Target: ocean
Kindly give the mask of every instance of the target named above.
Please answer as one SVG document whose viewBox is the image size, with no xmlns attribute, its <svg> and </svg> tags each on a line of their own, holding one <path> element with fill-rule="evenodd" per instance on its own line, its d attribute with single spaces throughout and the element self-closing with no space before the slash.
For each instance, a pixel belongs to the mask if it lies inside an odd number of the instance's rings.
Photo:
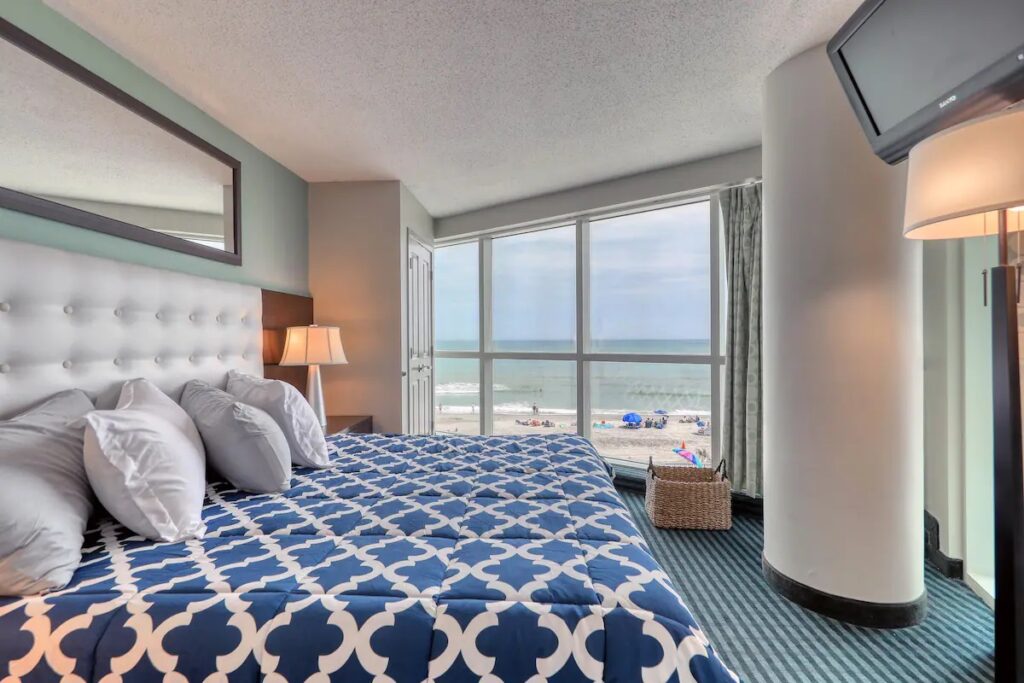
<svg viewBox="0 0 1024 683">
<path fill-rule="evenodd" d="M 625 363 L 591 362 L 591 408 L 594 415 L 617 415 L 633 411 L 648 415 L 660 409 L 670 415 L 711 414 L 711 366 L 631 362 Z M 526 360 L 495 360 L 493 364 L 494 404 L 497 414 L 532 414 L 534 405 L 542 413 L 572 415 L 576 413 L 576 363 L 572 361 Z M 479 406 L 479 365 L 476 359 L 437 358 L 435 364 L 435 408 L 441 412 L 454 413 L 478 412 Z M 594 351 L 605 353 L 647 353 L 707 355 L 711 347 L 707 339 L 678 341 L 644 340 L 604 340 L 592 344 Z M 572 342 L 546 341 L 495 341 L 495 351 L 572 352 Z M 475 350 L 476 342 L 438 340 L 437 351 Z"/>
</svg>

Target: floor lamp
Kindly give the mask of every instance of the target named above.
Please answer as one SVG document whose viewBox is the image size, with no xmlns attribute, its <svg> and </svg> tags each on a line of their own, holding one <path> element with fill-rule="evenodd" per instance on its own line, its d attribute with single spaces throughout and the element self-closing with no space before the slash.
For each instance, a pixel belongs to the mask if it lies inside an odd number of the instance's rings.
<svg viewBox="0 0 1024 683">
<path fill-rule="evenodd" d="M 910 153 L 904 225 L 904 233 L 907 238 L 946 239 L 998 235 L 998 265 L 990 269 L 989 305 L 991 310 L 993 365 L 995 565 L 995 653 L 997 681 L 1024 681 L 1024 541 L 1024 465 L 1022 461 L 1021 396 L 1018 344 L 1018 270 L 1008 259 L 1008 232 L 1019 232 L 1024 208 L 1024 108 L 1014 108 L 946 130 L 918 144 Z"/>
</svg>

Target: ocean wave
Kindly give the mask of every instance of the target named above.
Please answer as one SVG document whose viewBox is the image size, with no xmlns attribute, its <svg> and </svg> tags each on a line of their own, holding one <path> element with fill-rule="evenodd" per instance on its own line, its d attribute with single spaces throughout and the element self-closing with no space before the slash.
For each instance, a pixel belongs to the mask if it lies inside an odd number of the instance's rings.
<svg viewBox="0 0 1024 683">
<path fill-rule="evenodd" d="M 528 415 L 533 413 L 532 404 L 521 402 L 513 402 L 509 403 L 495 404 L 494 409 L 494 414 L 505 415 Z M 540 408 L 540 413 L 548 415 L 573 415 L 577 414 L 575 409 L 551 408 Z"/>
<path fill-rule="evenodd" d="M 454 382 L 437 385 L 435 388 L 435 395 L 441 396 L 448 395 L 474 395 L 480 393 L 480 387 L 479 383 L 465 382 Z M 508 391 L 510 388 L 504 385 L 496 384 L 493 391 Z"/>
<path fill-rule="evenodd" d="M 532 415 L 532 404 L 519 402 L 495 404 L 493 411 L 495 415 Z M 626 409 L 592 408 L 591 412 L 593 417 L 597 419 L 618 419 L 623 415 L 629 412 L 635 412 L 648 417 L 655 417 L 653 411 Z M 437 409 L 441 414 L 479 414 L 479 406 L 445 405 L 439 405 Z M 677 409 L 667 413 L 667 417 L 698 416 L 710 416 L 710 411 L 699 409 Z M 576 416 L 576 409 L 538 407 L 540 415 L 555 415 Z"/>
<path fill-rule="evenodd" d="M 438 407 L 438 412 L 445 414 L 479 414 L 479 406 L 443 405 Z"/>
</svg>

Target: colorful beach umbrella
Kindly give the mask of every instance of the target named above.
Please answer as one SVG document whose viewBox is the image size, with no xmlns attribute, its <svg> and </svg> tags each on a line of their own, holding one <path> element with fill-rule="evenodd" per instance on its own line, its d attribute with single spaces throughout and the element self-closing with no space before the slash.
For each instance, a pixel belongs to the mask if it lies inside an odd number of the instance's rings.
<svg viewBox="0 0 1024 683">
<path fill-rule="evenodd" d="M 622 421 L 631 424 L 639 424 L 643 422 L 642 416 L 635 412 L 631 412 L 626 414 L 622 417 Z"/>
</svg>

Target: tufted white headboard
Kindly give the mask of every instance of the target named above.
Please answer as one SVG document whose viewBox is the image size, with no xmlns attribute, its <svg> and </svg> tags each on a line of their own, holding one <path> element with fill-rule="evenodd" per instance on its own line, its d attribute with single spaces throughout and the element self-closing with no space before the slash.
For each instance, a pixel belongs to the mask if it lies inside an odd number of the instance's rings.
<svg viewBox="0 0 1024 683">
<path fill-rule="evenodd" d="M 260 288 L 120 262 L 0 238 L 0 417 L 9 416 L 56 392 L 73 387 L 87 391 L 101 408 L 113 407 L 124 380 L 146 376 L 177 400 L 184 382 L 198 378 L 223 387 L 227 371 L 234 368 L 262 376 L 262 320 Z"/>
</svg>

